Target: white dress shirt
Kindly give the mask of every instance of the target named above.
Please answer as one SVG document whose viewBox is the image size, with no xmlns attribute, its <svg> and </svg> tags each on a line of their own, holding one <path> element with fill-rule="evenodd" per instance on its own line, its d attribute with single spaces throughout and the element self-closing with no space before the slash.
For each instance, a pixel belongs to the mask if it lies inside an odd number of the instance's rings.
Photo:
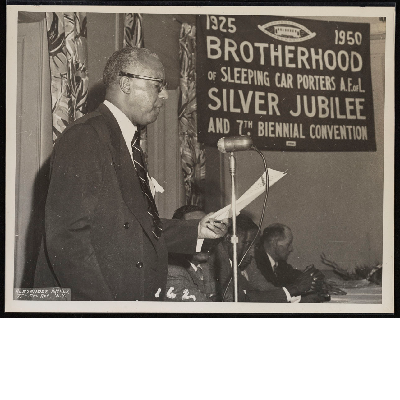
<svg viewBox="0 0 400 400">
<path fill-rule="evenodd" d="M 104 99 L 104 103 L 108 108 L 116 119 L 126 143 L 127 147 L 133 161 L 132 152 L 131 143 L 136 132 L 137 132 L 137 128 L 122 111 L 109 101 L 105 100 Z"/>
<path fill-rule="evenodd" d="M 277 265 L 276 264 L 275 260 L 267 253 L 267 255 L 269 259 L 273 272 L 275 273 L 275 269 Z"/>
</svg>

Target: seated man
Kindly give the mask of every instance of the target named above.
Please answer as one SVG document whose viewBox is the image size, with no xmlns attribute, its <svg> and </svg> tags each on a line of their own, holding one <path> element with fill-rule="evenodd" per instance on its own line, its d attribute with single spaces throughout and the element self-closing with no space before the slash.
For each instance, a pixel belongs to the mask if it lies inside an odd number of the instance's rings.
<svg viewBox="0 0 400 400">
<path fill-rule="evenodd" d="M 296 296 L 301 295 L 301 302 L 320 302 L 329 300 L 329 296 L 321 290 L 323 279 L 323 274 L 313 267 L 308 268 L 303 272 L 292 267 L 287 261 L 290 254 L 293 250 L 293 236 L 290 228 L 285 225 L 278 223 L 274 223 L 264 229 L 260 242 L 255 251 L 256 264 L 263 277 L 269 282 L 278 287 L 287 287 L 292 296 Z M 307 276 L 312 278 L 312 280 L 308 279 L 308 284 L 304 284 Z"/>
<path fill-rule="evenodd" d="M 213 251 L 207 252 L 203 251 L 192 255 L 188 255 L 172 253 L 169 254 L 166 293 L 165 301 L 169 301 L 190 302 L 194 301 L 199 302 L 208 302 L 216 300 L 216 289 L 213 265 L 214 257 Z M 187 220 L 202 219 L 206 214 L 200 207 L 193 205 L 186 205 L 176 210 L 173 216 L 173 219 Z M 202 248 L 206 247 L 205 243 Z"/>
<path fill-rule="evenodd" d="M 251 284 L 247 268 L 250 264 L 254 255 L 254 244 L 249 250 L 246 255 L 245 254 L 248 248 L 257 234 L 258 228 L 256 224 L 246 215 L 240 214 L 237 218 L 237 233 L 238 241 L 237 245 L 238 265 L 238 298 L 240 302 L 255 302 L 278 303 L 297 302 L 296 296 L 301 293 L 297 289 L 290 287 L 276 287 L 272 284 L 264 284 L 263 290 L 258 290 Z M 216 262 L 218 290 L 223 301 L 234 301 L 233 288 L 232 269 L 233 247 L 231 242 L 232 232 L 232 224 L 228 229 L 228 233 L 224 238 L 222 245 L 217 248 Z M 302 281 L 296 282 L 301 291 L 309 287 L 307 286 L 312 284 L 312 278 L 308 277 L 302 277 Z M 244 255 L 245 256 L 241 264 L 240 262 Z"/>
</svg>

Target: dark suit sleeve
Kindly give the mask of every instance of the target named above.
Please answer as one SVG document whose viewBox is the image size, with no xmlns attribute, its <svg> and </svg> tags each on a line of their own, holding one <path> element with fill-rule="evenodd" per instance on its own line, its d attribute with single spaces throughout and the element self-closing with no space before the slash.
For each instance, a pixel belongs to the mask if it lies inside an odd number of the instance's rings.
<svg viewBox="0 0 400 400">
<path fill-rule="evenodd" d="M 247 280 L 244 276 L 240 275 L 239 282 L 241 286 L 245 291 L 246 296 L 245 301 L 249 302 L 272 303 L 287 303 L 287 296 L 282 288 L 275 287 L 272 285 L 264 286 L 263 290 L 259 290 L 255 289 L 251 286 L 251 282 L 247 281 Z"/>
<path fill-rule="evenodd" d="M 73 300 L 113 300 L 112 294 L 103 277 L 91 241 L 91 232 L 94 213 L 102 187 L 103 167 L 102 149 L 97 134 L 93 128 L 80 124 L 72 127 L 58 140 L 54 149 L 52 164 L 52 172 L 46 205 L 46 245 L 48 258 L 61 286 L 71 290 Z"/>
<path fill-rule="evenodd" d="M 239 272 L 238 277 L 238 294 L 240 302 L 270 303 L 287 303 L 287 297 L 285 293 L 282 288 L 278 288 L 274 287 L 269 290 L 255 290 L 250 287 L 246 279 Z M 233 300 L 233 282 L 231 281 L 225 295 L 225 301 L 232 302 Z"/>
<path fill-rule="evenodd" d="M 287 303 L 287 298 L 286 294 L 282 288 L 279 288 L 269 284 L 263 287 L 263 290 L 259 290 L 255 289 L 247 279 L 238 270 L 238 294 L 240 302 L 247 302 L 270 303 Z M 225 294 L 224 301 L 233 302 L 233 281 L 231 280 L 228 287 L 224 292 Z M 230 272 L 229 276 L 222 278 L 227 281 L 231 275 L 231 268 L 229 264 L 229 258 L 227 261 L 221 263 L 224 267 L 226 273 Z"/>
<path fill-rule="evenodd" d="M 275 285 L 267 280 L 259 269 L 255 259 L 252 259 L 251 263 L 246 267 L 245 271 L 249 279 L 248 282 L 249 286 L 252 290 L 259 291 L 269 291 L 273 290 L 277 288 Z"/>
<path fill-rule="evenodd" d="M 284 270 L 284 276 L 283 274 L 284 281 L 283 283 L 287 285 L 294 283 L 294 281 L 302 275 L 302 271 L 295 269 L 292 265 L 288 264 L 286 264 Z"/>
<path fill-rule="evenodd" d="M 198 236 L 198 228 L 199 220 L 193 220 L 183 221 L 185 220 L 162 219 L 163 229 L 163 236 L 169 253 L 193 254 L 196 252 L 196 248 Z"/>
</svg>

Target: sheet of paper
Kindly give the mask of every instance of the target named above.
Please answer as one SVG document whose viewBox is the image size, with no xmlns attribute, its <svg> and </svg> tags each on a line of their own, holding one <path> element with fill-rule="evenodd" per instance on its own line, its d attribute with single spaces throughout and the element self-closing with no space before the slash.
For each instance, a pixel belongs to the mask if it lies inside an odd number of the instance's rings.
<svg viewBox="0 0 400 400">
<path fill-rule="evenodd" d="M 265 192 L 266 188 L 266 173 L 264 172 L 260 178 L 237 200 L 236 205 L 237 210 L 236 214 L 238 215 L 243 208 L 244 208 L 254 200 L 260 195 Z M 286 172 L 277 171 L 270 168 L 268 168 L 269 188 L 273 185 L 283 177 L 286 175 Z M 220 220 L 232 217 L 231 203 L 225 207 L 214 213 L 211 217 Z"/>
</svg>

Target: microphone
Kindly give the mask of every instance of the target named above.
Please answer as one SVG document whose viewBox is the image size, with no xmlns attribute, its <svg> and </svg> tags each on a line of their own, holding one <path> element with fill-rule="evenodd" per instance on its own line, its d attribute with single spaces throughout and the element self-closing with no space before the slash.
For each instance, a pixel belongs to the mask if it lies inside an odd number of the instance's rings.
<svg viewBox="0 0 400 400">
<path fill-rule="evenodd" d="M 251 136 L 234 136 L 230 137 L 224 137 L 220 139 L 217 144 L 219 151 L 223 153 L 249 150 L 253 146 L 253 142 Z"/>
</svg>

